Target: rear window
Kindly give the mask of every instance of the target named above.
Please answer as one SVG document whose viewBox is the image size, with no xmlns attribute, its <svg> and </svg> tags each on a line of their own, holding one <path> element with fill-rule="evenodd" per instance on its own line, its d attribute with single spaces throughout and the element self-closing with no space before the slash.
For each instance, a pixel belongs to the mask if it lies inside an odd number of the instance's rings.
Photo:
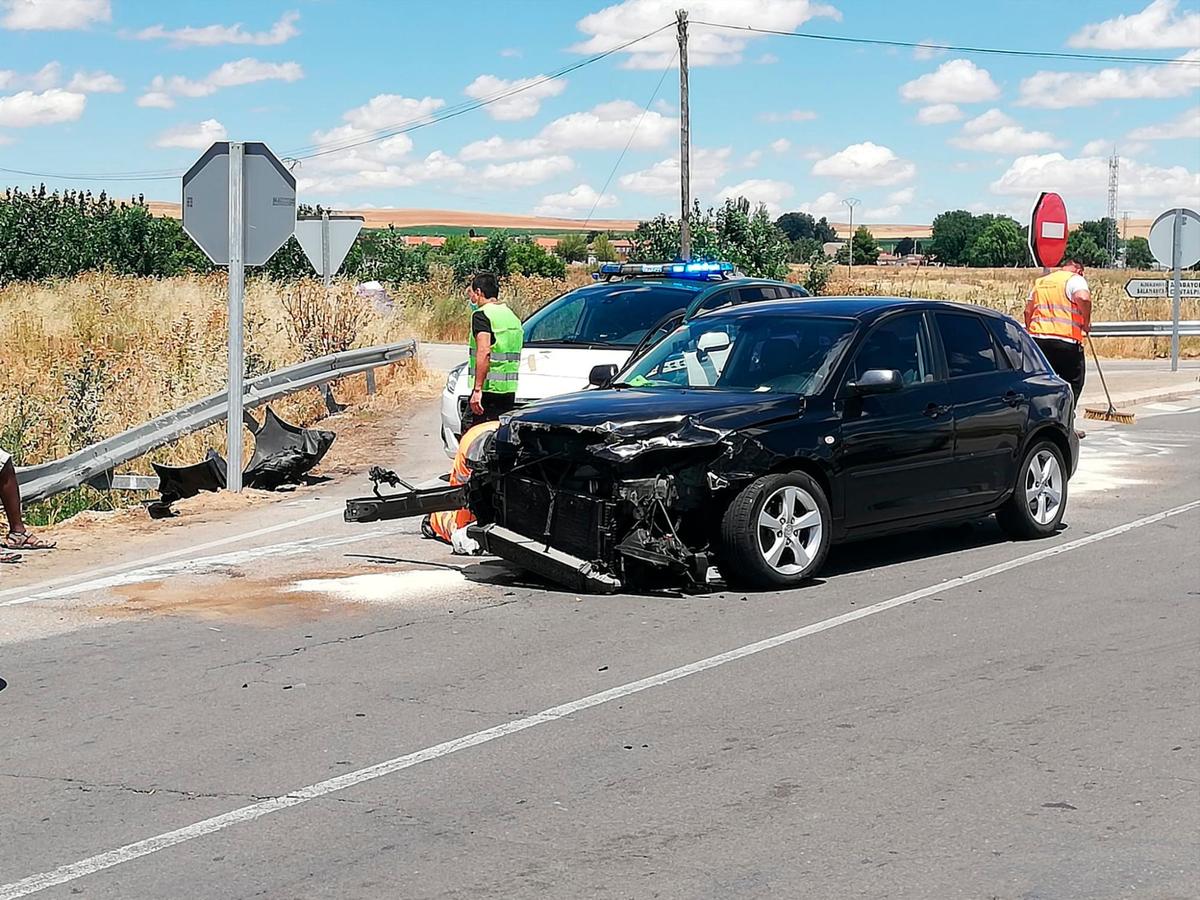
<svg viewBox="0 0 1200 900">
<path fill-rule="evenodd" d="M 694 295 L 686 290 L 660 285 L 623 282 L 589 286 L 572 291 L 553 301 L 525 321 L 525 344 L 596 344 L 621 347 L 632 347 L 638 344 L 648 331 L 670 314 L 683 311 Z"/>
<path fill-rule="evenodd" d="M 1011 369 L 1028 374 L 1045 374 L 1048 368 L 1040 351 L 1024 329 L 1012 319 L 988 317 L 987 322 Z"/>
</svg>

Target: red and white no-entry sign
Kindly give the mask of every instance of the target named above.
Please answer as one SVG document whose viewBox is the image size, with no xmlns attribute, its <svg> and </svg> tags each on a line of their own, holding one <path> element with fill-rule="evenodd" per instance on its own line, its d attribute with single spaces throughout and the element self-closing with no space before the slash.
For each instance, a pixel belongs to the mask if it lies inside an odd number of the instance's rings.
<svg viewBox="0 0 1200 900">
<path fill-rule="evenodd" d="M 1059 264 L 1064 254 L 1067 243 L 1068 226 L 1065 205 L 1060 195 L 1052 192 L 1042 192 L 1032 210 L 1029 232 L 1029 245 L 1035 264 L 1048 268 Z"/>
</svg>

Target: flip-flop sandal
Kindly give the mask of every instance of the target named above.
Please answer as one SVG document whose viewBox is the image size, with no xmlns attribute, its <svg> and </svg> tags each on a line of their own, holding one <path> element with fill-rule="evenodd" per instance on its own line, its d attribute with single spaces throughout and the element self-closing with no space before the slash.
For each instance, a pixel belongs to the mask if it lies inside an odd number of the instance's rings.
<svg viewBox="0 0 1200 900">
<path fill-rule="evenodd" d="M 23 557 L 18 553 L 0 553 L 0 564 L 12 564 L 19 563 Z"/>
<path fill-rule="evenodd" d="M 19 533 L 10 532 L 0 544 L 6 549 L 23 551 L 46 550 L 52 549 L 56 546 L 55 542 L 46 541 L 26 532 Z"/>
</svg>

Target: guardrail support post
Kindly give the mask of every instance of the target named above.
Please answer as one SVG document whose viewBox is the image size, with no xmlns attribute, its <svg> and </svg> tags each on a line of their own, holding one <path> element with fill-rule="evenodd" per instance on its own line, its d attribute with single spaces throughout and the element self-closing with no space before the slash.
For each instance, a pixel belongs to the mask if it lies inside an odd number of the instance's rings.
<svg viewBox="0 0 1200 900">
<path fill-rule="evenodd" d="M 366 380 L 366 388 L 368 396 L 376 394 L 377 388 L 374 368 L 366 370 L 365 374 Z"/>
</svg>

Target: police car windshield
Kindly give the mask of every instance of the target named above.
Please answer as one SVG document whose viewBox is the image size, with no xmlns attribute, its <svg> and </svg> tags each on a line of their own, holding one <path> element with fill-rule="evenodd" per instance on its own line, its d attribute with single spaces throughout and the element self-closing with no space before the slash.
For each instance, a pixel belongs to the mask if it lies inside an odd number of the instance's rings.
<svg viewBox="0 0 1200 900">
<path fill-rule="evenodd" d="M 524 326 L 526 345 L 599 345 L 631 348 L 637 345 L 649 330 L 670 314 L 683 311 L 695 296 L 694 291 L 672 286 L 631 282 L 614 282 L 587 286 L 568 293 L 550 303 L 527 319 Z"/>
</svg>

